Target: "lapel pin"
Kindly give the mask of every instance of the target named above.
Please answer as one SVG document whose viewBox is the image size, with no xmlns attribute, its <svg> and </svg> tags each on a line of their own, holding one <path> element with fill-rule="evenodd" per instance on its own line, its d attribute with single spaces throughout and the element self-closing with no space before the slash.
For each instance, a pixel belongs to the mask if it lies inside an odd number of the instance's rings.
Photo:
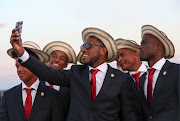
<svg viewBox="0 0 180 121">
<path fill-rule="evenodd" d="M 163 75 L 166 75 L 168 73 L 165 71 L 164 70 Z"/>
<path fill-rule="evenodd" d="M 44 96 L 44 92 L 41 92 L 41 96 Z"/>
<path fill-rule="evenodd" d="M 111 77 L 114 77 L 114 74 L 111 74 Z"/>
</svg>

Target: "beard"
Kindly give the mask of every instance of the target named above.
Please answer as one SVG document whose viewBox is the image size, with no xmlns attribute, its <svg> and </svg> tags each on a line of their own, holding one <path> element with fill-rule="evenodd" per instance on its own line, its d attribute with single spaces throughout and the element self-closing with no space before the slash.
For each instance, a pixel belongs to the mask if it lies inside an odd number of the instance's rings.
<svg viewBox="0 0 180 121">
<path fill-rule="evenodd" d="M 96 53 L 96 55 L 94 55 L 91 57 L 87 57 L 83 58 L 82 56 L 82 62 L 83 64 L 93 66 L 97 61 L 98 63 L 99 57 L 99 53 Z"/>
</svg>

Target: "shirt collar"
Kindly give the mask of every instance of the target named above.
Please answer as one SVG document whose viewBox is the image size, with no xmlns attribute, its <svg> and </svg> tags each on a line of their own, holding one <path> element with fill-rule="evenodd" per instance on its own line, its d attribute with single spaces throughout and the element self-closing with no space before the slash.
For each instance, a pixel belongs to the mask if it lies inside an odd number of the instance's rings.
<svg viewBox="0 0 180 121">
<path fill-rule="evenodd" d="M 153 68 L 160 71 L 163 66 L 164 65 L 166 61 L 165 58 L 163 58 L 161 59 L 155 63 L 152 67 Z M 149 68 L 150 68 L 150 67 L 149 66 Z"/>
<path fill-rule="evenodd" d="M 143 73 L 147 71 L 147 69 L 146 65 L 142 63 L 138 70 L 136 71 L 129 71 L 129 73 L 130 75 L 135 74 L 138 72 L 142 72 Z"/>
<path fill-rule="evenodd" d="M 37 91 L 38 87 L 40 82 L 38 78 L 37 79 L 30 87 L 27 87 L 25 83 L 23 81 L 22 84 L 22 90 L 25 88 L 31 89 L 31 88 Z"/>
<path fill-rule="evenodd" d="M 100 65 L 95 68 L 94 68 L 90 66 L 89 67 L 89 71 L 92 69 L 99 69 L 101 72 L 106 73 L 108 68 L 108 66 L 106 62 L 104 62 L 104 63 Z"/>
</svg>

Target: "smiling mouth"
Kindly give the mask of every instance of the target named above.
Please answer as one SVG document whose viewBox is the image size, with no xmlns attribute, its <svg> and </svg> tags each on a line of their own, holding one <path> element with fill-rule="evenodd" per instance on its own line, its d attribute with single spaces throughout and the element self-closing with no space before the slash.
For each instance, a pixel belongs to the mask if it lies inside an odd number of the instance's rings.
<svg viewBox="0 0 180 121">
<path fill-rule="evenodd" d="M 119 65 L 122 67 L 125 63 L 123 63 Z"/>
<path fill-rule="evenodd" d="M 89 55 L 85 54 L 82 56 L 84 58 L 88 56 Z"/>
<path fill-rule="evenodd" d="M 17 75 L 20 77 L 23 77 L 24 75 L 25 74 L 21 73 Z"/>
<path fill-rule="evenodd" d="M 59 67 L 61 65 L 54 63 L 51 64 L 55 67 Z"/>
</svg>

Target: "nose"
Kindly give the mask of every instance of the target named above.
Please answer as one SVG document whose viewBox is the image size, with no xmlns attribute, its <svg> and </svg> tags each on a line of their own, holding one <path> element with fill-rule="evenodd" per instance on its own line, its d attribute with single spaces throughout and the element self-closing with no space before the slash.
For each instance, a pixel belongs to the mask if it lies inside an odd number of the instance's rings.
<svg viewBox="0 0 180 121">
<path fill-rule="evenodd" d="M 56 57 L 55 60 L 57 63 L 60 59 L 60 57 Z"/>
<path fill-rule="evenodd" d="M 87 52 L 87 50 L 85 46 L 81 51 L 84 53 L 85 52 Z"/>
<path fill-rule="evenodd" d="M 142 47 L 140 44 L 138 47 L 139 50 L 143 48 Z"/>
<path fill-rule="evenodd" d="M 122 57 L 120 56 L 117 57 L 117 61 L 119 64 L 122 60 Z"/>
</svg>

